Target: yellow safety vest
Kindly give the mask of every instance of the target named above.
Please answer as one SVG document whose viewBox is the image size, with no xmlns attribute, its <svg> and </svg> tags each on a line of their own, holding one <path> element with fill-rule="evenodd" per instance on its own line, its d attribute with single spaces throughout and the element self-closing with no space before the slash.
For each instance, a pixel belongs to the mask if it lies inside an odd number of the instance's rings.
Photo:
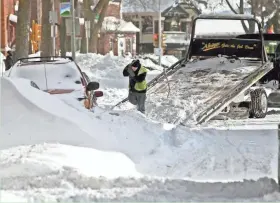
<svg viewBox="0 0 280 203">
<path fill-rule="evenodd" d="M 143 91 L 147 89 L 147 84 L 146 80 L 141 81 L 143 82 L 136 82 L 134 88 L 136 91 Z M 145 67 L 141 66 L 139 71 L 138 72 L 137 76 L 141 75 L 139 74 L 147 73 L 147 69 Z"/>
</svg>

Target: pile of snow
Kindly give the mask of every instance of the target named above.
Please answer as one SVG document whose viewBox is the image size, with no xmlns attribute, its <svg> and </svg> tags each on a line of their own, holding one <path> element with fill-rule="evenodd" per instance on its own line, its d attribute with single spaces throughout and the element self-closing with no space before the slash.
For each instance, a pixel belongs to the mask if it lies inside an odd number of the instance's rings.
<svg viewBox="0 0 280 203">
<path fill-rule="evenodd" d="M 0 192 L 7 198 L 17 197 L 29 202 L 46 201 L 60 202 L 65 201 L 166 201 L 208 200 L 212 201 L 236 199 L 241 200 L 254 198 L 258 200 L 277 199 L 279 195 L 262 197 L 276 191 L 277 169 L 277 125 L 270 129 L 263 129 L 253 126 L 241 130 L 193 129 L 164 125 L 150 121 L 138 112 L 116 112 L 99 109 L 94 113 L 85 110 L 76 99 L 69 96 L 62 99 L 48 94 L 30 86 L 29 82 L 24 79 L 15 79 L 0 78 L 1 93 L 0 160 Z M 245 179 L 254 181 L 243 181 Z"/>
<path fill-rule="evenodd" d="M 249 65 L 242 61 L 229 62 L 226 58 L 222 57 L 218 58 L 213 58 L 201 61 L 186 64 L 186 67 L 182 68 L 169 77 L 170 92 L 167 81 L 163 81 L 159 83 L 149 91 L 146 108 L 147 116 L 148 117 L 161 122 L 165 122 L 177 124 L 179 123 L 190 124 L 195 123 L 197 116 L 216 102 L 220 100 L 222 96 L 228 92 L 239 83 L 250 73 L 254 72 L 258 68 L 258 64 L 253 65 Z"/>
<path fill-rule="evenodd" d="M 123 76 L 123 70 L 127 64 L 128 64 L 134 59 L 130 57 L 114 56 L 111 54 L 104 55 L 96 54 L 88 53 L 90 54 L 77 54 L 76 60 L 81 69 L 89 76 L 91 80 L 96 81 L 100 83 L 100 89 L 104 91 L 104 96 L 98 100 L 101 106 L 111 106 L 115 104 L 128 96 L 128 78 Z M 151 55 L 147 55 L 139 57 L 140 62 L 146 67 L 153 70 L 149 70 L 147 76 L 147 81 L 149 81 L 155 77 L 162 72 L 163 68 L 153 62 L 157 59 Z M 168 67 L 179 60 L 173 56 L 164 56 L 162 60 L 162 64 Z"/>
</svg>

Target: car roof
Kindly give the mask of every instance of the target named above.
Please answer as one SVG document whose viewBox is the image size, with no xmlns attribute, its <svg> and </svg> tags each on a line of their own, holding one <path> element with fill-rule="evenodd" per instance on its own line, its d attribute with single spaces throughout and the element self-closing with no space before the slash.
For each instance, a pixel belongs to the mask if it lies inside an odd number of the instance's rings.
<svg viewBox="0 0 280 203">
<path fill-rule="evenodd" d="M 29 57 L 27 58 L 22 58 L 18 59 L 16 63 L 20 65 L 21 64 L 29 64 L 46 63 L 57 63 L 57 64 L 61 63 L 65 63 L 74 62 L 72 58 L 70 57 Z"/>
</svg>

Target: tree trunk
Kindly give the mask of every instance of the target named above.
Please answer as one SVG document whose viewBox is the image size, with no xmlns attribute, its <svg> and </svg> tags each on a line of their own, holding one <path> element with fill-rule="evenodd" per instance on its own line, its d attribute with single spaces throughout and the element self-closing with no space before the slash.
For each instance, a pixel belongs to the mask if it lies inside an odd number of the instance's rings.
<svg viewBox="0 0 280 203">
<path fill-rule="evenodd" d="M 251 33 L 251 34 L 255 32 L 255 28 L 256 24 L 254 21 L 250 21 L 248 22 L 249 26 L 248 28 L 244 21 L 241 21 L 243 28 L 246 33 Z M 231 10 L 234 14 L 244 14 L 244 0 L 240 0 L 239 9 L 239 13 L 236 11 L 235 10 L 231 4 L 230 4 L 229 0 L 226 0 L 226 2 Z M 252 1 L 251 10 L 251 14 L 255 16 L 256 16 L 255 9 L 255 4 L 258 4 L 254 1 Z"/>
<path fill-rule="evenodd" d="M 49 21 L 49 11 L 53 10 L 52 9 L 52 5 L 51 0 L 42 0 L 42 28 L 41 47 L 41 56 L 51 56 L 52 54 L 52 46 L 51 29 L 51 25 Z"/>
<path fill-rule="evenodd" d="M 61 18 L 61 22 L 59 31 L 60 33 L 60 44 L 61 56 L 66 56 L 66 20 L 63 16 L 63 18 Z"/>
<path fill-rule="evenodd" d="M 85 20 L 84 22 L 86 22 L 86 21 L 91 19 L 91 13 L 89 0 L 83 0 L 83 16 Z M 85 23 L 84 25 L 84 29 L 82 30 L 81 31 L 82 37 L 81 42 L 80 53 L 86 53 L 86 42 L 85 27 Z"/>
<path fill-rule="evenodd" d="M 103 9 L 103 6 L 107 3 L 105 2 L 110 2 L 107 0 L 99 0 L 93 11 L 92 13 L 91 11 L 91 17 L 90 15 L 91 23 L 91 29 L 90 33 L 91 35 L 89 41 L 89 51 L 93 53 L 96 53 L 97 49 L 93 47 L 97 45 L 94 45 L 94 36 L 95 34 L 98 38 L 98 32 L 99 30 L 96 25 L 98 24 L 94 22 L 97 14 L 100 14 L 101 16 L 101 13 Z M 94 30 L 98 29 L 98 31 L 97 32 Z M 100 16 L 99 16 L 99 20 L 98 21 L 100 20 Z"/>
<path fill-rule="evenodd" d="M 94 25 L 94 28 L 91 34 L 90 42 L 91 48 L 91 52 L 93 53 L 97 53 L 97 49 L 98 45 L 97 46 L 98 40 L 98 34 L 99 32 L 105 17 L 106 13 L 109 3 L 110 0 L 101 0 L 104 1 L 103 4 L 100 14 L 98 22 Z"/>
<path fill-rule="evenodd" d="M 29 0 L 19 0 L 18 20 L 17 22 L 16 31 L 16 45 L 15 58 L 16 60 L 20 58 L 27 57 L 28 57 L 29 47 L 29 36 L 30 32 L 29 30 L 30 26 L 31 8 L 31 1 Z"/>
</svg>

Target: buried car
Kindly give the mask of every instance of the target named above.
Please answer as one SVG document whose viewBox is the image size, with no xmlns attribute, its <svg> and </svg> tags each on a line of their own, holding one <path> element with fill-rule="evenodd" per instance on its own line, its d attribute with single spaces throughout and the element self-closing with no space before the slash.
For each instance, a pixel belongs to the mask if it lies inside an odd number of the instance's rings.
<svg viewBox="0 0 280 203">
<path fill-rule="evenodd" d="M 93 109 L 97 104 L 97 98 L 103 96 L 103 91 L 96 91 L 99 87 L 99 83 L 90 81 L 89 77 L 83 72 L 71 57 L 54 57 L 36 57 L 22 58 L 17 61 L 6 74 L 8 77 L 15 78 L 23 78 L 27 79 L 31 81 L 31 86 L 53 95 L 70 94 L 78 100 L 81 101 L 86 109 Z"/>
</svg>

